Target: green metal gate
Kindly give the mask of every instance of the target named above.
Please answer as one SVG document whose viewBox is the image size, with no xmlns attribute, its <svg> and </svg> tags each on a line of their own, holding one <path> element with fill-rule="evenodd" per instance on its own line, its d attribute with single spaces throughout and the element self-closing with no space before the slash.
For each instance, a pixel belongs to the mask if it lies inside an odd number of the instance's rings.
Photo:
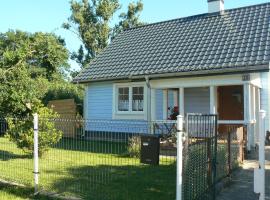
<svg viewBox="0 0 270 200">
<path fill-rule="evenodd" d="M 188 114 L 186 118 L 186 128 L 187 138 L 185 141 L 183 153 L 183 200 L 197 200 L 206 199 L 208 200 L 215 199 L 215 191 L 216 169 L 217 142 L 217 115 Z"/>
</svg>

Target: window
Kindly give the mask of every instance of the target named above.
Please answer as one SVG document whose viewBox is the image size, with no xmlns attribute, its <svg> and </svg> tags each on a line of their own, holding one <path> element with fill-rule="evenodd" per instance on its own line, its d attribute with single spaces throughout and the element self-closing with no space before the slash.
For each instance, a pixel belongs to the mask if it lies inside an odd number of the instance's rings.
<svg viewBox="0 0 270 200">
<path fill-rule="evenodd" d="M 132 90 L 132 111 L 143 111 L 143 107 L 144 103 L 143 94 L 144 94 L 143 87 L 133 87 Z"/>
<path fill-rule="evenodd" d="M 124 86 L 122 87 L 117 87 L 118 95 L 117 100 L 118 100 L 116 105 L 118 105 L 118 109 L 117 110 L 121 112 L 131 112 L 129 113 L 135 112 L 133 113 L 139 112 L 143 112 L 144 110 L 144 87 L 142 86 Z"/>
<path fill-rule="evenodd" d="M 119 88 L 118 91 L 118 110 L 121 111 L 128 111 L 129 109 L 129 88 L 127 87 L 122 87 L 124 88 Z"/>
</svg>

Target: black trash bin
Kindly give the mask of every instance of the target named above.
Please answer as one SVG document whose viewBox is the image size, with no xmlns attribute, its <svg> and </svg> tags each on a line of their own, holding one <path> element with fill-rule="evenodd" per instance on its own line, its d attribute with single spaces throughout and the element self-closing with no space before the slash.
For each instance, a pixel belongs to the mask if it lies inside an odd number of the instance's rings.
<svg viewBox="0 0 270 200">
<path fill-rule="evenodd" d="M 149 136 L 141 136 L 141 163 L 146 164 L 155 165 L 159 165 L 159 158 L 160 144 L 159 140 L 160 140 L 158 136 L 154 136 L 153 135 Z"/>
</svg>

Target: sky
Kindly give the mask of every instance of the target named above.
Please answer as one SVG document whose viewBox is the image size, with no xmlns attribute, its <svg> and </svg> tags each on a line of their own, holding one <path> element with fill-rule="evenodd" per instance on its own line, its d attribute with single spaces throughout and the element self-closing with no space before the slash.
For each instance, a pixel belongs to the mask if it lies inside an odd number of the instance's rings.
<svg viewBox="0 0 270 200">
<path fill-rule="evenodd" d="M 46 32 L 52 32 L 60 36 L 65 39 L 67 47 L 70 52 L 76 51 L 80 45 L 80 42 L 74 34 L 61 28 L 62 23 L 66 21 L 71 14 L 69 0 L 0 0 L 0 32 L 5 32 L 11 29 L 18 29 L 29 32 L 35 32 L 39 31 Z M 149 23 L 151 23 L 173 19 L 192 15 L 201 14 L 207 12 L 207 0 L 142 0 L 144 4 L 144 9 L 141 15 L 142 21 Z M 229 9 L 257 4 L 261 3 L 270 2 L 270 0 L 225 0 L 225 9 Z M 127 10 L 128 3 L 135 0 L 120 0 L 122 7 L 115 15 L 111 23 L 115 23 L 120 13 Z M 72 68 L 77 69 L 78 67 L 75 62 L 70 61 Z"/>
</svg>

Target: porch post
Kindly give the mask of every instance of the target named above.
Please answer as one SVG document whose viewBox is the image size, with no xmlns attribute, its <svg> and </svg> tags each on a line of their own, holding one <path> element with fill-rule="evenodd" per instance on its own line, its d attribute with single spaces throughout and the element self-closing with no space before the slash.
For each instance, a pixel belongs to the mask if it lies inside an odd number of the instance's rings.
<svg viewBox="0 0 270 200">
<path fill-rule="evenodd" d="M 163 91 L 163 120 L 167 120 L 168 116 L 168 91 L 169 90 L 165 89 Z"/>
<path fill-rule="evenodd" d="M 251 87 L 249 83 L 245 83 L 244 86 L 244 115 L 245 123 L 247 126 L 247 150 L 250 151 L 251 149 L 251 122 L 250 124 L 251 118 Z"/>
<path fill-rule="evenodd" d="M 216 96 L 217 91 L 216 93 L 217 87 L 215 86 L 210 86 L 210 114 L 216 114 L 217 112 L 217 106 L 216 103 L 217 105 Z"/>
<path fill-rule="evenodd" d="M 256 87 L 253 85 L 251 85 L 251 103 L 252 101 L 251 106 L 251 115 L 252 113 L 251 119 L 253 122 L 251 129 L 252 130 L 251 135 L 252 133 L 251 138 L 251 146 L 254 147 L 255 147 L 255 140 L 256 124 Z"/>
<path fill-rule="evenodd" d="M 259 140 L 259 112 L 261 108 L 260 107 L 260 88 L 256 87 L 255 88 L 255 102 L 256 100 L 255 107 L 256 107 L 255 110 L 255 115 L 256 123 L 255 130 L 256 144 Z"/>
<path fill-rule="evenodd" d="M 184 116 L 185 116 L 184 103 L 184 88 L 182 87 L 180 88 L 179 89 L 179 104 L 178 102 L 179 106 L 179 115 Z"/>
</svg>

